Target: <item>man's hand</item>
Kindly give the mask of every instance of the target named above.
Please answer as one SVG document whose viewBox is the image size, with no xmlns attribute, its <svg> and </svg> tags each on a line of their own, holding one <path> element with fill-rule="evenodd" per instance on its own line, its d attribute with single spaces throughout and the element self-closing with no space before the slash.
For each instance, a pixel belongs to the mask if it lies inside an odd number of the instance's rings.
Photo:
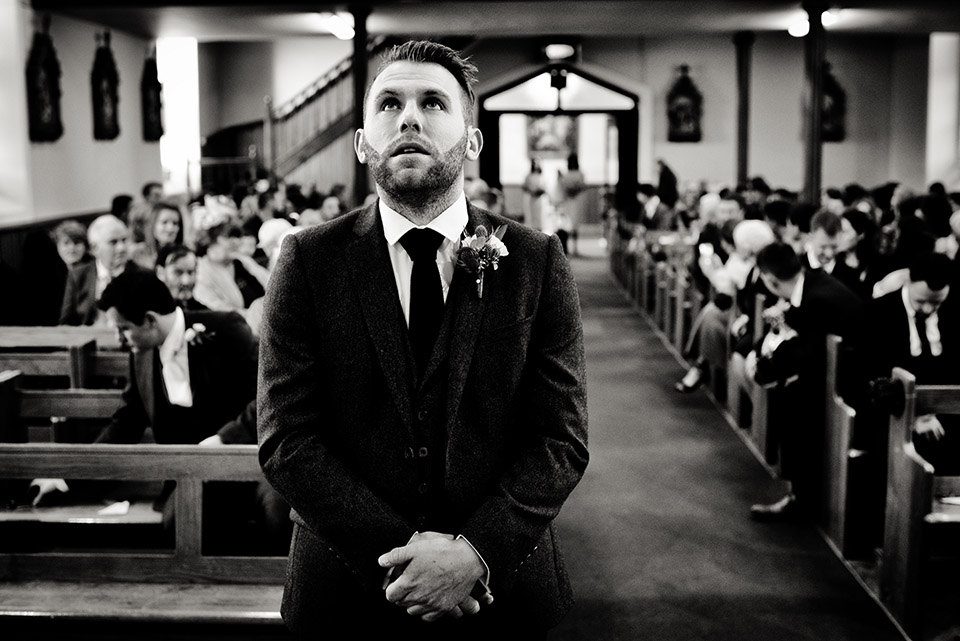
<svg viewBox="0 0 960 641">
<path fill-rule="evenodd" d="M 433 532 L 417 533 L 405 546 L 393 549 L 379 558 L 378 562 L 382 567 L 402 569 L 400 576 L 387 586 L 385 593 L 387 600 L 405 608 L 410 615 L 419 616 L 425 621 L 433 621 L 447 615 L 458 618 L 466 614 L 474 614 L 480 610 L 480 604 L 469 595 L 478 579 L 482 577 L 485 571 L 482 562 L 469 544 L 450 535 Z"/>
<path fill-rule="evenodd" d="M 59 491 L 65 493 L 70 490 L 64 479 L 39 478 L 31 481 L 30 487 L 38 487 L 38 492 L 32 502 L 32 506 L 37 506 L 45 496 L 55 491 Z"/>
<path fill-rule="evenodd" d="M 916 418 L 914 426 L 914 433 L 938 440 L 945 435 L 945 430 L 935 414 L 930 414 L 921 416 Z"/>
</svg>

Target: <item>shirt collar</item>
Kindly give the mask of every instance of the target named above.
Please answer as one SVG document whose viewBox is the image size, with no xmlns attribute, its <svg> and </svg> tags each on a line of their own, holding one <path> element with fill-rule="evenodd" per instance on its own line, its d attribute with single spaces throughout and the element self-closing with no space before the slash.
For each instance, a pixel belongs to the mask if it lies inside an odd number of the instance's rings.
<svg viewBox="0 0 960 641">
<path fill-rule="evenodd" d="M 98 280 L 109 280 L 112 278 L 112 274 L 109 269 L 101 263 L 98 258 L 95 262 Z"/>
<path fill-rule="evenodd" d="M 383 225 L 385 238 L 390 246 L 395 245 L 408 230 L 415 228 L 428 228 L 438 232 L 451 242 L 457 242 L 466 226 L 468 221 L 467 206 L 463 192 L 459 196 L 449 208 L 425 225 L 419 226 L 386 205 L 383 199 L 379 199 L 379 211 Z"/>
<path fill-rule="evenodd" d="M 169 333 L 159 349 L 161 359 L 164 360 L 171 358 L 181 350 L 184 344 L 185 336 L 185 318 L 182 309 L 178 307 L 174 311 L 175 316 L 173 325 Z"/>
<path fill-rule="evenodd" d="M 797 282 L 790 299 L 790 304 L 794 307 L 800 307 L 803 294 L 803 288 L 805 280 L 805 274 L 801 271 L 797 280 Z"/>
</svg>

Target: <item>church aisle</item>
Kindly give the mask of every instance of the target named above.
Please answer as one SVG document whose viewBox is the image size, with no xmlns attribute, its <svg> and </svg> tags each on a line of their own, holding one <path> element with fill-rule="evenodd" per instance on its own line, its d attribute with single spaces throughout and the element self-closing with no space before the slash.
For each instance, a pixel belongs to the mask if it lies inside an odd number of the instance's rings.
<svg viewBox="0 0 960 641">
<path fill-rule="evenodd" d="M 749 518 L 750 503 L 776 498 L 780 489 L 703 393 L 678 395 L 672 384 L 684 372 L 647 323 L 627 302 L 609 277 L 608 262 L 594 240 L 583 242 L 590 256 L 571 259 L 582 302 L 587 361 L 591 461 L 585 476 L 557 519 L 578 604 L 551 636 L 554 641 L 659 639 L 762 640 L 899 640 L 902 636 L 838 560 L 812 526 L 753 523 Z"/>
</svg>

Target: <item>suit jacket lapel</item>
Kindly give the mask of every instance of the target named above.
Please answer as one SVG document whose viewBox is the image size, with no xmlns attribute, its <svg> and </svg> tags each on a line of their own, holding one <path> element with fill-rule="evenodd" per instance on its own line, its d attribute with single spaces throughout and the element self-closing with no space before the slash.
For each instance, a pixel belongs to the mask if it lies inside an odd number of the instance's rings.
<svg viewBox="0 0 960 641">
<path fill-rule="evenodd" d="M 151 426 L 155 427 L 156 408 L 155 403 L 156 388 L 154 382 L 154 361 L 156 357 L 156 348 L 151 350 L 134 354 L 135 380 L 133 384 L 137 385 L 143 405 Z"/>
<path fill-rule="evenodd" d="M 486 303 L 495 292 L 495 279 L 489 277 L 494 273 L 491 269 L 485 275 L 483 298 L 478 298 L 475 277 L 461 268 L 456 268 L 448 297 L 448 317 L 451 322 L 449 341 L 445 341 L 440 345 L 449 345 L 449 360 L 447 410 L 447 421 L 450 422 L 456 416 L 475 349 L 480 326 Z M 478 225 L 483 225 L 491 234 L 493 231 L 489 218 L 481 211 L 468 204 L 468 233 L 472 234 Z"/>
<path fill-rule="evenodd" d="M 347 248 L 346 259 L 347 267 L 359 299 L 366 327 L 374 346 L 389 389 L 402 419 L 409 432 L 413 433 L 413 425 L 410 413 L 411 382 L 415 379 L 412 351 L 407 336 L 394 275 L 376 202 L 361 213 L 354 228 L 354 232 L 359 238 Z"/>
</svg>

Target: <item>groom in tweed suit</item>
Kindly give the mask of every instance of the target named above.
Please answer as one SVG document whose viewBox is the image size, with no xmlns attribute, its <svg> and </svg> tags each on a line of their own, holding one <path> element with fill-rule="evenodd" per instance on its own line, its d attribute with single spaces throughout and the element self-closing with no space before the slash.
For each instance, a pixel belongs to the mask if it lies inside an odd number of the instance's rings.
<svg viewBox="0 0 960 641">
<path fill-rule="evenodd" d="M 364 127 L 355 134 L 358 159 L 370 167 L 377 182 L 378 203 L 286 239 L 268 291 L 262 323 L 258 398 L 260 457 L 266 477 L 292 506 L 295 525 L 282 613 L 289 627 L 304 638 L 345 629 L 358 639 L 371 632 L 422 638 L 542 638 L 572 605 L 572 594 L 552 521 L 584 472 L 588 459 L 584 361 L 578 295 L 558 240 L 468 205 L 463 194 L 463 160 L 478 158 L 483 136 L 472 125 L 476 68 L 444 45 L 413 41 L 393 48 L 386 56 L 364 99 Z M 505 226 L 498 268 L 477 274 L 456 263 L 464 234 L 481 236 Z M 435 283 L 436 321 L 424 343 L 423 276 Z M 422 234 L 435 239 L 419 261 L 409 239 Z"/>
</svg>

